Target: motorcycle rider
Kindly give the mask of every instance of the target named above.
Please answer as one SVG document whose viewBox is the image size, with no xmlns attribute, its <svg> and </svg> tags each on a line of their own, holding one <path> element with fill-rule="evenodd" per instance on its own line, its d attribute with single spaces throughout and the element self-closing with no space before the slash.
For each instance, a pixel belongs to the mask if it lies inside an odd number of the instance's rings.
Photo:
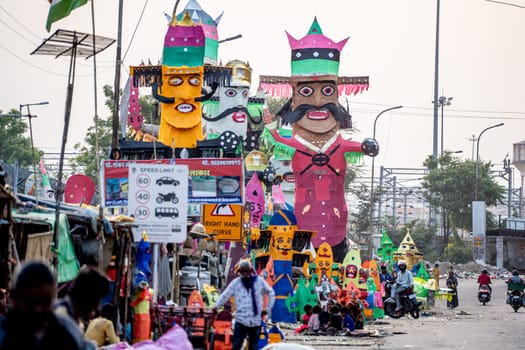
<svg viewBox="0 0 525 350">
<path fill-rule="evenodd" d="M 483 269 L 478 277 L 477 282 L 479 285 L 479 289 L 481 286 L 482 285 L 487 285 L 488 289 L 489 289 L 490 293 L 492 293 L 492 289 L 490 285 L 491 283 L 491 279 L 489 275 L 488 276 L 488 271 L 485 269 Z"/>
<path fill-rule="evenodd" d="M 519 271 L 517 270 L 513 270 L 512 272 L 512 276 L 506 281 L 508 290 L 510 292 L 517 290 L 521 292 L 523 295 L 523 291 L 525 288 L 525 283 L 521 277 L 519 275 Z M 507 304 L 510 304 L 511 293 L 508 293 L 507 300 Z"/>
<path fill-rule="evenodd" d="M 414 283 L 413 276 L 411 271 L 407 269 L 407 263 L 403 260 L 398 261 L 398 267 L 400 271 L 398 273 L 394 284 L 391 291 L 391 298 L 394 298 L 396 303 L 396 307 L 395 311 L 397 312 L 401 310 L 400 293 L 410 288 L 413 288 Z"/>
</svg>

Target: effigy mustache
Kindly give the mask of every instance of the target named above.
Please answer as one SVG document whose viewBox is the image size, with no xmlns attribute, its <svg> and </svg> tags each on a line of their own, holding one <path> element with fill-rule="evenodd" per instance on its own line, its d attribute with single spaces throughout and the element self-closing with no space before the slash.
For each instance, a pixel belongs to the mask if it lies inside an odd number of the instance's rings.
<svg viewBox="0 0 525 350">
<path fill-rule="evenodd" d="M 225 110 L 218 114 L 217 116 L 213 117 L 207 117 L 203 115 L 203 119 L 207 121 L 212 122 L 218 121 L 236 112 L 241 111 L 245 113 L 248 117 L 248 118 L 252 119 L 252 118 L 246 107 L 240 107 L 236 106 L 238 107 L 232 107 Z"/>
<path fill-rule="evenodd" d="M 289 123 L 293 123 L 301 119 L 306 114 L 311 111 L 326 110 L 330 112 L 338 122 L 348 117 L 348 113 L 340 106 L 332 102 L 321 105 L 322 106 L 318 106 L 307 104 L 302 104 L 296 107 L 293 111 L 289 112 L 284 115 L 284 119 Z"/>
</svg>

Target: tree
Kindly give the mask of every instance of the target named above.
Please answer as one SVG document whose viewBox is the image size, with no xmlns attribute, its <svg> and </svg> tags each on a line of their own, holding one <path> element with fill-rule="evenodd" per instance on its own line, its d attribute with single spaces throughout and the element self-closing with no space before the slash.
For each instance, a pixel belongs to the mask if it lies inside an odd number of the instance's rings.
<svg viewBox="0 0 525 350">
<path fill-rule="evenodd" d="M 79 143 L 75 144 L 74 149 L 80 154 L 70 160 L 70 164 L 75 172 L 83 169 L 84 174 L 96 180 L 98 176 L 96 159 L 95 155 L 98 154 L 101 156 L 100 160 L 106 158 L 111 147 L 112 137 L 112 113 L 114 104 L 113 99 L 113 88 L 106 84 L 103 88 L 104 95 L 106 98 L 105 105 L 111 113 L 107 118 L 93 118 L 93 125 L 88 128 L 83 144 Z M 141 107 L 141 113 L 145 118 L 147 122 L 153 123 L 155 118 L 155 101 L 151 95 L 148 95 L 139 97 L 139 103 Z M 96 147 L 97 130 L 98 128 L 98 150 Z M 96 119 L 98 122 L 96 129 L 95 126 Z M 127 106 L 122 106 L 119 108 L 127 108 Z"/>
<path fill-rule="evenodd" d="M 429 169 L 429 173 L 424 177 L 422 185 L 426 192 L 425 197 L 433 207 L 440 208 L 443 220 L 444 234 L 444 246 L 448 246 L 448 238 L 452 229 L 472 230 L 472 209 L 471 204 L 475 196 L 476 177 L 475 173 L 476 163 L 470 160 L 463 161 L 447 153 L 436 160 L 430 155 L 423 164 Z M 488 207 L 502 203 L 504 188 L 496 183 L 490 175 L 491 164 L 480 161 L 478 169 L 479 179 L 479 198 L 485 201 Z M 489 211 L 487 215 L 488 227 L 495 227 L 496 223 L 493 215 Z"/>
<path fill-rule="evenodd" d="M 0 159 L 9 164 L 13 164 L 16 160 L 21 168 L 32 168 L 33 162 L 33 157 L 31 145 L 31 139 L 26 134 L 28 127 L 26 122 L 22 120 L 19 110 L 11 109 L 9 113 L 0 117 Z M 35 148 L 34 161 L 38 162 L 43 153 L 43 152 Z"/>
<path fill-rule="evenodd" d="M 358 235 L 362 233 L 367 231 L 370 226 L 370 211 L 371 207 L 370 194 L 370 189 L 365 184 L 361 183 L 358 188 L 348 190 L 355 196 L 357 200 L 357 213 L 350 213 L 349 217 L 351 222 L 355 223 L 355 230 Z"/>
<path fill-rule="evenodd" d="M 84 143 L 75 143 L 74 148 L 78 155 L 70 160 L 70 164 L 72 168 L 73 172 L 79 172 L 82 168 L 84 174 L 90 177 L 97 182 L 98 176 L 98 167 L 96 154 L 101 155 L 107 154 L 111 145 L 112 131 L 112 117 L 111 115 L 105 118 L 95 117 L 93 119 L 93 125 L 88 128 L 84 139 Z M 105 104 L 111 111 L 113 107 L 113 95 L 112 88 L 106 84 L 103 88 L 104 94 L 106 98 Z M 98 150 L 96 146 L 97 136 L 98 138 Z M 96 120 L 98 122 L 95 129 Z"/>
</svg>

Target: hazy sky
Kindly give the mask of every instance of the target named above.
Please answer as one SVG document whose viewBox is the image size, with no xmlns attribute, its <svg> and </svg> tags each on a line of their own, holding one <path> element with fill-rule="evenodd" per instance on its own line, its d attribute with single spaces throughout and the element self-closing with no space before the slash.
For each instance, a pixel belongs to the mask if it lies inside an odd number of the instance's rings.
<svg viewBox="0 0 525 350">
<path fill-rule="evenodd" d="M 290 75 L 290 51 L 285 31 L 297 38 L 304 37 L 316 15 L 325 35 L 336 41 L 351 37 L 341 54 L 340 75 L 349 76 L 370 76 L 370 90 L 350 98 L 350 108 L 356 130 L 352 137 L 358 141 L 372 136 L 374 119 L 379 112 L 391 106 L 404 105 L 403 109 L 384 114 L 378 119 L 376 135 L 382 149 L 375 162 L 377 175 L 380 164 L 389 167 L 421 167 L 423 161 L 433 150 L 433 113 L 435 38 L 436 30 L 436 0 L 326 0 L 322 1 L 298 0 L 277 1 L 215 0 L 199 0 L 200 6 L 214 18 L 224 11 L 219 27 L 220 39 L 242 33 L 243 38 L 222 44 L 219 49 L 219 57 L 224 63 L 231 59 L 247 60 L 253 68 L 252 89 L 256 88 L 259 75 Z M 485 132 L 480 141 L 480 158 L 500 165 L 508 152 L 512 158 L 512 143 L 525 140 L 525 100 L 523 90 L 525 79 L 525 9 L 497 4 L 483 0 L 441 0 L 440 64 L 439 95 L 453 97 L 452 105 L 445 107 L 445 150 L 463 150 L 462 158 L 471 158 L 473 142 L 468 140 L 487 127 L 504 121 L 504 126 Z M 50 152 L 59 152 L 61 144 L 69 60 L 47 56 L 28 55 L 57 28 L 91 32 L 90 4 L 74 11 L 69 17 L 54 24 L 50 33 L 45 32 L 45 24 L 49 5 L 47 1 L 16 1 L 0 0 L 0 58 L 3 66 L 0 108 L 4 112 L 21 104 L 49 101 L 49 105 L 32 107 L 31 112 L 39 116 L 33 120 L 35 146 Z M 167 24 L 163 11 L 171 14 L 175 1 L 149 0 L 124 1 L 122 87 L 127 79 L 127 67 L 150 59 L 154 64 L 159 60 Z M 67 149 L 83 139 L 86 130 L 92 123 L 94 112 L 93 101 L 92 60 L 78 59 L 73 106 Z M 113 38 L 117 38 L 118 0 L 95 0 L 96 34 Z M 103 84 L 113 85 L 116 44 L 98 56 L 99 116 L 109 116 L 102 92 Z M 515 4 L 525 5 L 524 0 L 514 0 Z M 133 32 L 138 23 L 138 28 L 132 41 Z M 180 9 L 188 2 L 181 0 Z"/>
</svg>

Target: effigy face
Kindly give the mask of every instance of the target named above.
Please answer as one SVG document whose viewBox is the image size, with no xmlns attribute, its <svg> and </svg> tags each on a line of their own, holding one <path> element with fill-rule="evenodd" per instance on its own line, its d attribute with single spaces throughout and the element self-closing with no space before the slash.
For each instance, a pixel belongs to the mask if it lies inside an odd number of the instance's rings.
<svg viewBox="0 0 525 350">
<path fill-rule="evenodd" d="M 274 260 L 292 260 L 293 256 L 292 248 L 293 238 L 293 230 L 288 226 L 273 226 L 272 228 L 271 251 L 271 255 Z"/>
<path fill-rule="evenodd" d="M 216 121 L 207 122 L 208 131 L 209 133 L 219 135 L 226 131 L 230 131 L 234 133 L 238 136 L 246 137 L 248 118 L 247 106 L 249 94 L 249 87 L 237 86 L 231 86 L 225 87 L 221 86 L 219 89 L 219 114 L 215 117 Z"/>
<path fill-rule="evenodd" d="M 338 92 L 335 80 L 322 80 L 318 81 L 310 80 L 306 81 L 297 81 L 293 86 L 292 119 L 300 118 L 291 125 L 294 130 L 298 128 L 306 130 L 316 134 L 324 134 L 338 128 L 339 124 L 334 115 L 337 113 L 337 106 Z"/>
<path fill-rule="evenodd" d="M 201 102 L 197 102 L 195 99 L 201 96 L 203 67 L 186 68 L 162 66 L 162 96 L 173 99 L 172 103 L 166 102 L 161 103 L 161 124 L 159 138 L 161 142 L 169 146 L 172 146 L 172 139 L 175 143 L 175 147 L 187 147 L 193 145 L 197 140 L 202 139 L 202 123 Z M 194 131 L 189 139 L 186 135 L 188 131 Z"/>
<path fill-rule="evenodd" d="M 319 247 L 317 251 L 317 255 L 315 259 L 316 271 L 318 275 L 319 281 L 321 281 L 321 276 L 323 273 L 330 277 L 333 263 L 333 255 L 331 247 L 328 243 L 322 243 Z"/>
<path fill-rule="evenodd" d="M 201 106 L 201 102 L 196 102 L 195 99 L 201 96 L 203 67 L 185 68 L 179 68 L 162 66 L 162 95 L 168 97 L 174 97 L 174 103 L 162 103 L 162 116 L 166 123 L 175 128 L 187 129 L 195 127 L 202 121 Z"/>
<path fill-rule="evenodd" d="M 218 108 L 218 114 L 210 118 L 206 118 L 206 126 L 209 135 L 219 135 L 226 131 L 232 132 L 239 136 L 246 138 L 249 118 L 249 113 L 247 108 L 249 99 L 249 92 L 251 81 L 251 68 L 248 64 L 238 60 L 233 60 L 224 65 L 231 69 L 232 78 L 229 84 L 220 86 L 218 92 L 219 101 Z"/>
</svg>

